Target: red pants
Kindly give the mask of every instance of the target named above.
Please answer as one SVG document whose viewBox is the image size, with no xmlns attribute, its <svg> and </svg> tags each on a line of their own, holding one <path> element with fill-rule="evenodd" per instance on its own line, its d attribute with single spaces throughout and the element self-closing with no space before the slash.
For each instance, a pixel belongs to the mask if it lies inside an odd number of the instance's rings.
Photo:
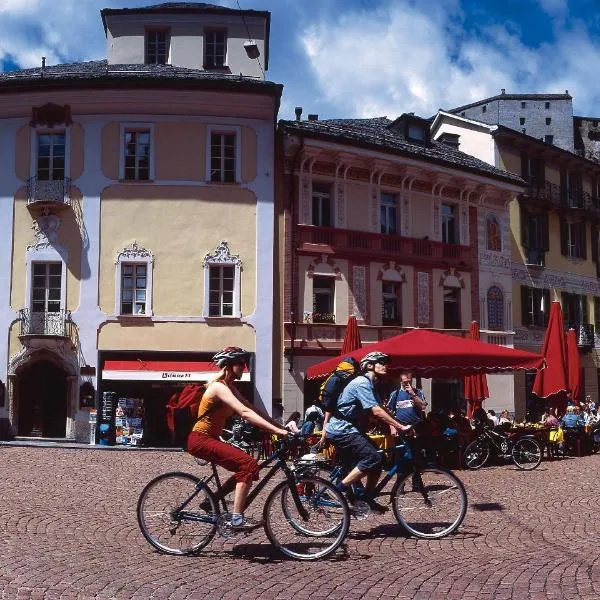
<svg viewBox="0 0 600 600">
<path fill-rule="evenodd" d="M 234 473 L 235 481 L 250 483 L 259 479 L 259 470 L 257 461 L 251 456 L 245 452 L 231 445 L 201 433 L 191 432 L 188 438 L 187 447 L 187 451 L 194 456 L 214 463 Z"/>
</svg>

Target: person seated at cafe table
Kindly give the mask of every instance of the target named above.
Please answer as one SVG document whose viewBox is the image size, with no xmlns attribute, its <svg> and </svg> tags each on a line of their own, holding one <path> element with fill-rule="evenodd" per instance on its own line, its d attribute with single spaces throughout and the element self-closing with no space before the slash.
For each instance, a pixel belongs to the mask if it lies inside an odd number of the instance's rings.
<svg viewBox="0 0 600 600">
<path fill-rule="evenodd" d="M 503 425 L 507 424 L 511 426 L 513 425 L 513 421 L 510 417 L 508 410 L 503 410 L 500 415 L 499 420 L 499 425 Z"/>
<path fill-rule="evenodd" d="M 552 428 L 556 428 L 560 427 L 561 423 L 555 415 L 550 408 L 547 408 L 545 412 L 542 416 L 541 423 L 546 426 Z"/>
<path fill-rule="evenodd" d="M 561 420 L 562 426 L 566 429 L 574 430 L 579 432 L 583 431 L 584 423 L 581 417 L 578 413 L 579 408 L 572 405 L 567 406 L 566 413 Z"/>
</svg>

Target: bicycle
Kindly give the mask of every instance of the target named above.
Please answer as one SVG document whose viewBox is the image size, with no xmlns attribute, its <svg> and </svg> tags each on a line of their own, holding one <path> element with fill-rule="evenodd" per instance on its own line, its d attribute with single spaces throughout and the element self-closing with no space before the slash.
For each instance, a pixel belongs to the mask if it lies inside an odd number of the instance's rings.
<svg viewBox="0 0 600 600">
<path fill-rule="evenodd" d="M 538 467 L 542 458 L 542 447 L 538 440 L 532 435 L 517 436 L 510 436 L 503 432 L 495 430 L 485 425 L 475 439 L 464 450 L 464 464 L 466 468 L 473 470 L 479 469 L 487 463 L 491 455 L 495 454 L 500 458 L 511 458 L 516 466 L 522 470 L 532 470 Z"/>
<path fill-rule="evenodd" d="M 395 454 L 396 459 L 379 482 L 374 491 L 374 498 L 380 497 L 388 484 L 396 475 L 396 481 L 391 489 L 390 496 L 394 517 L 401 526 L 410 534 L 423 539 L 439 539 L 451 534 L 460 526 L 466 514 L 467 506 L 467 494 L 463 484 L 457 476 L 447 469 L 424 463 L 420 453 L 411 446 L 413 459 L 403 464 L 402 457 L 410 441 L 404 440 L 391 449 L 379 450 L 383 454 Z M 306 455 L 296 462 L 296 471 L 301 474 L 315 474 L 321 470 L 327 471 L 329 480 L 333 483 L 340 481 L 344 477 L 345 469 L 343 465 L 317 460 L 314 455 Z M 360 520 L 369 517 L 369 509 L 367 504 L 358 500 L 354 506 L 354 516 Z M 355 489 L 355 495 L 360 499 L 360 491 Z M 411 469 L 407 472 L 403 468 L 404 464 Z"/>
<path fill-rule="evenodd" d="M 279 440 L 271 456 L 259 464 L 260 469 L 270 466 L 270 470 L 261 478 L 247 498 L 247 508 L 279 470 L 286 476 L 269 494 L 263 507 L 263 526 L 268 539 L 283 555 L 300 560 L 315 560 L 331 555 L 344 541 L 349 531 L 350 513 L 345 497 L 330 482 L 315 475 L 297 476 L 286 462 L 285 455 L 290 442 L 286 440 Z M 144 487 L 137 504 L 137 519 L 142 534 L 153 547 L 166 554 L 189 555 L 198 553 L 211 541 L 217 532 L 224 537 L 235 536 L 225 497 L 231 487 L 232 477 L 222 485 L 215 464 L 211 463 L 212 474 L 201 478 L 185 472 L 169 472 L 156 477 Z M 297 484 L 303 484 L 303 496 L 298 493 Z M 216 486 L 216 494 L 209 485 L 213 479 Z M 290 514 L 294 521 L 292 526 L 289 522 Z"/>
</svg>

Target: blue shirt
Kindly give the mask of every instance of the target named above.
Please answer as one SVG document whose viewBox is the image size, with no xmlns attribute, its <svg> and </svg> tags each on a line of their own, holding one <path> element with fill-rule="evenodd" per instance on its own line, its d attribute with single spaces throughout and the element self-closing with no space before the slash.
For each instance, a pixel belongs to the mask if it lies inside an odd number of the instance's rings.
<svg viewBox="0 0 600 600">
<path fill-rule="evenodd" d="M 399 422 L 409 425 L 414 425 L 420 423 L 423 419 L 423 414 L 421 410 L 415 406 L 409 393 L 404 388 L 400 388 L 392 393 L 388 402 L 388 408 Z M 423 393 L 420 389 L 415 389 L 416 394 L 422 401 L 426 400 Z"/>
<path fill-rule="evenodd" d="M 332 438 L 351 433 L 356 433 L 365 432 L 368 426 L 368 411 L 372 408 L 379 405 L 380 399 L 375 389 L 372 381 L 367 376 L 358 376 L 347 384 L 337 402 L 337 411 L 352 420 L 353 423 L 338 417 L 332 415 L 325 429 L 328 437 Z"/>
<path fill-rule="evenodd" d="M 565 428 L 580 428 L 584 425 L 583 421 L 580 416 L 573 413 L 568 413 L 564 415 L 561 421 Z"/>
</svg>

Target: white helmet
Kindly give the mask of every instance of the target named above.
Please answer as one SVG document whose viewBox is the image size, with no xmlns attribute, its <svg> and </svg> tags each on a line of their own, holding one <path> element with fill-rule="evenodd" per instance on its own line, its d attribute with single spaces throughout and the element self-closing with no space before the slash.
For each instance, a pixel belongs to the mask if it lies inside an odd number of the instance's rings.
<svg viewBox="0 0 600 600">
<path fill-rule="evenodd" d="M 247 363 L 251 355 L 251 353 L 238 347 L 227 347 L 213 356 L 213 362 L 215 362 L 219 368 L 241 362 L 245 362 Z"/>
<path fill-rule="evenodd" d="M 362 358 L 360 362 L 360 366 L 363 372 L 368 364 L 374 364 L 378 362 L 382 364 L 386 364 L 389 363 L 390 357 L 386 354 L 378 351 L 374 351 L 367 354 Z"/>
</svg>

